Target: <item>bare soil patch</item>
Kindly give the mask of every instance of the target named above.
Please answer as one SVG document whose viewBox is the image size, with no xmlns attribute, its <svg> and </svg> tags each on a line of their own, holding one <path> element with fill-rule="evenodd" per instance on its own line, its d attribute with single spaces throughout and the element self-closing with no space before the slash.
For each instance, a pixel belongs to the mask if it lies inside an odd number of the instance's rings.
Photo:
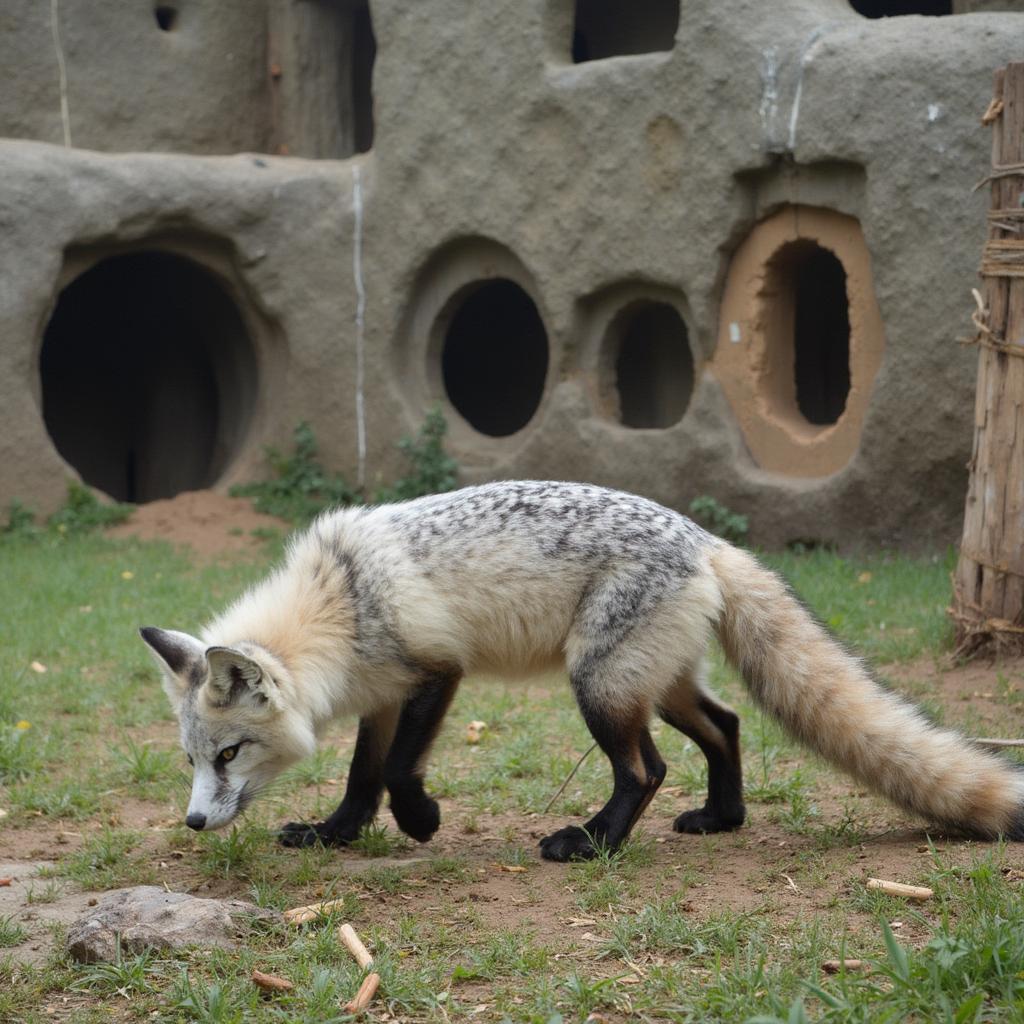
<svg viewBox="0 0 1024 1024">
<path fill-rule="evenodd" d="M 145 540 L 162 540 L 174 545 L 187 546 L 199 556 L 206 558 L 258 548 L 262 541 L 260 534 L 252 532 L 272 530 L 286 533 L 291 524 L 277 518 L 256 512 L 248 498 L 226 496 L 212 491 L 182 492 L 173 498 L 154 501 L 137 507 L 128 521 L 108 529 L 107 534 L 112 537 L 134 537 Z"/>
</svg>

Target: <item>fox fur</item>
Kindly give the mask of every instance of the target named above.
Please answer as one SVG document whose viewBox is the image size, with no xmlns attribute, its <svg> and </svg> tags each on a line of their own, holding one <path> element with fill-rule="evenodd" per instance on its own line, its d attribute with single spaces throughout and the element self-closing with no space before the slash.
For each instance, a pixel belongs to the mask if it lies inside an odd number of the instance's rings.
<svg viewBox="0 0 1024 1024">
<path fill-rule="evenodd" d="M 569 826 L 541 840 L 542 855 L 555 860 L 592 856 L 598 846 L 622 843 L 666 773 L 647 726 L 655 714 L 693 739 L 709 761 L 709 792 L 704 806 L 677 817 L 679 832 L 709 832 L 738 827 L 744 819 L 737 716 L 711 693 L 704 679 L 704 651 L 715 634 L 755 700 L 799 740 L 895 804 L 938 825 L 986 837 L 1024 838 L 1024 775 L 1009 762 L 926 720 L 913 706 L 876 684 L 863 664 L 814 621 L 780 579 L 749 555 L 710 534 L 685 517 L 644 498 L 580 483 L 501 482 L 391 505 L 342 509 L 325 514 L 292 542 L 283 565 L 212 621 L 200 638 L 147 626 L 142 635 L 157 658 L 180 726 L 181 742 L 195 768 L 187 821 L 195 829 L 226 825 L 284 767 L 309 754 L 335 718 L 359 715 L 360 729 L 345 798 L 326 822 L 287 824 L 280 837 L 288 845 L 347 844 L 376 812 L 385 788 L 400 828 L 424 841 L 439 827 L 438 805 L 423 790 L 424 760 L 461 678 L 487 674 L 513 679 L 564 666 L 584 719 L 613 766 L 612 799 L 582 828 Z"/>
</svg>

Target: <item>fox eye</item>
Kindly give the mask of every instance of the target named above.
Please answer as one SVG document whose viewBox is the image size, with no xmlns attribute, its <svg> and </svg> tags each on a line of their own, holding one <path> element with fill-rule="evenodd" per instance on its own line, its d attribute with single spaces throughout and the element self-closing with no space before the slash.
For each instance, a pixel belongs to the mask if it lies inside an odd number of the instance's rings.
<svg viewBox="0 0 1024 1024">
<path fill-rule="evenodd" d="M 222 763 L 225 763 L 230 761 L 236 756 L 241 743 L 222 749 L 217 756 L 217 760 Z"/>
</svg>

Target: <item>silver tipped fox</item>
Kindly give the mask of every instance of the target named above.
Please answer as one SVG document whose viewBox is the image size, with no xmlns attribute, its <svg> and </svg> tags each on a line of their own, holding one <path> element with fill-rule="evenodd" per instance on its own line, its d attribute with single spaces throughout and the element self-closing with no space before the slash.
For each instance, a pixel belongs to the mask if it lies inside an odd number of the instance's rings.
<svg viewBox="0 0 1024 1024">
<path fill-rule="evenodd" d="M 643 498 L 584 484 L 508 481 L 386 506 L 344 509 L 326 514 L 292 542 L 284 564 L 209 624 L 201 637 L 148 627 L 141 633 L 160 665 L 195 775 L 188 823 L 195 828 L 224 827 L 284 766 L 309 753 L 333 720 L 350 713 L 360 716 L 359 734 L 343 801 L 324 822 L 288 822 L 280 840 L 290 846 L 349 843 L 375 814 L 386 789 L 397 825 L 423 842 L 439 828 L 439 807 L 424 788 L 424 771 L 431 744 L 462 678 L 490 674 L 512 679 L 563 666 L 585 722 L 611 763 L 615 786 L 608 802 L 585 824 L 564 827 L 541 840 L 542 855 L 561 862 L 620 845 L 653 796 L 667 771 L 648 727 L 655 714 L 694 741 L 708 761 L 708 795 L 703 806 L 679 813 L 673 827 L 687 834 L 735 829 L 744 821 L 738 716 L 706 687 L 702 659 L 714 630 L 759 702 L 800 740 L 903 808 L 934 822 L 986 836 L 1024 837 L 1024 773 L 952 732 L 933 727 L 907 703 L 877 686 L 863 666 L 810 617 L 774 574 L 677 513 Z"/>
<path fill-rule="evenodd" d="M 945 826 L 987 837 L 1024 838 L 1024 774 L 1009 761 L 979 748 L 958 733 L 929 724 L 918 710 L 874 681 L 860 660 L 850 654 L 810 617 L 782 581 L 744 552 L 723 544 L 709 558 L 723 597 L 723 610 L 716 629 L 727 656 L 741 673 L 754 699 L 783 724 L 797 739 L 903 809 Z"/>
</svg>

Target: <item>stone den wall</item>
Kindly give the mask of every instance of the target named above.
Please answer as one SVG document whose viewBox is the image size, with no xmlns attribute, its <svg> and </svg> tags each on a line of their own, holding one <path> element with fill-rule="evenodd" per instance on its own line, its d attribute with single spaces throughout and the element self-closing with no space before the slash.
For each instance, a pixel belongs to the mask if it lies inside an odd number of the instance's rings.
<svg viewBox="0 0 1024 1024">
<path fill-rule="evenodd" d="M 115 497 L 138 501 L 252 478 L 260 472 L 264 444 L 286 444 L 297 421 L 311 420 L 328 463 L 371 485 L 398 470 L 394 443 L 440 401 L 465 482 L 508 476 L 585 479 L 639 491 L 680 509 L 704 492 L 749 515 L 759 543 L 811 540 L 929 545 L 958 536 L 970 444 L 975 354 L 964 348 L 985 221 L 989 134 L 980 124 L 995 69 L 1022 54 L 1024 1 L 977 0 L 517 0 L 165 0 L 7 0 L 0 9 L 0 379 L 0 496 L 51 510 L 75 475 Z"/>
</svg>

